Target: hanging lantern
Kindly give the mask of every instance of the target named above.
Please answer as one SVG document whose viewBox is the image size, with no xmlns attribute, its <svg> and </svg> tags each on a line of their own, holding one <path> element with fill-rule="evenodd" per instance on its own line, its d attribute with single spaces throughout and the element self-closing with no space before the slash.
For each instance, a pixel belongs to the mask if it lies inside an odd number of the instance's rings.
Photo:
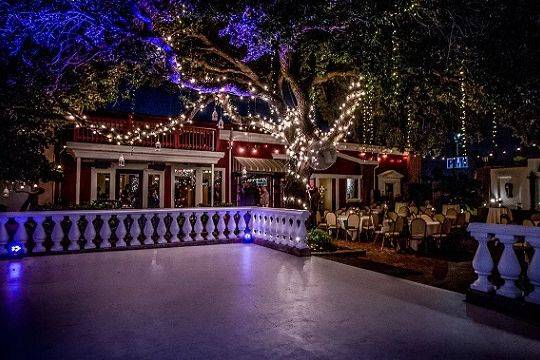
<svg viewBox="0 0 540 360">
<path fill-rule="evenodd" d="M 242 177 L 246 177 L 247 175 L 247 170 L 245 166 L 243 166 L 241 171 Z"/>
<path fill-rule="evenodd" d="M 9 196 L 10 191 L 9 190 L 7 186 L 6 186 L 3 191 L 3 196 L 4 198 L 8 198 Z"/>
<path fill-rule="evenodd" d="M 223 129 L 224 127 L 224 123 L 222 119 L 221 118 L 218 122 L 218 125 L 217 125 L 219 129 Z"/>
<path fill-rule="evenodd" d="M 215 106 L 212 114 L 212 120 L 213 122 L 217 122 L 218 120 L 218 114 L 216 110 L 216 108 Z"/>
<path fill-rule="evenodd" d="M 159 140 L 157 140 L 155 144 L 155 151 L 160 151 L 161 149 L 161 144 Z"/>
<path fill-rule="evenodd" d="M 118 166 L 120 167 L 124 167 L 125 165 L 125 159 L 123 155 L 120 155 L 118 161 Z"/>
</svg>

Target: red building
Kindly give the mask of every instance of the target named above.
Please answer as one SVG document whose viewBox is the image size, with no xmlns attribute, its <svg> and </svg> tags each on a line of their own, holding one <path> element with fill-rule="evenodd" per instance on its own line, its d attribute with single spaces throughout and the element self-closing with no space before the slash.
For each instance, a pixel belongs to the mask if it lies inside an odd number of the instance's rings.
<svg viewBox="0 0 540 360">
<path fill-rule="evenodd" d="M 282 201 L 282 182 L 285 176 L 285 145 L 270 135 L 229 129 L 218 129 L 214 122 L 196 126 L 183 126 L 154 138 L 145 138 L 130 145 L 125 145 L 114 137 L 107 137 L 104 132 L 89 128 L 74 128 L 72 139 L 66 143 L 66 148 L 73 158 L 64 164 L 65 179 L 60 189 L 64 201 L 77 204 L 95 201 L 121 201 L 123 206 L 137 208 L 160 207 L 188 207 L 217 205 L 227 203 L 237 204 L 239 200 L 239 189 L 245 181 L 268 188 L 270 195 L 270 206 L 279 207 Z M 403 194 L 409 181 L 418 182 L 421 163 L 418 158 L 394 151 L 384 151 L 380 147 L 366 153 L 364 145 L 344 143 L 338 145 L 337 161 L 329 169 L 314 172 L 309 182 L 325 189 L 323 199 L 326 209 L 344 207 L 350 201 L 370 201 L 376 188 L 383 195 L 396 197 Z M 91 117 L 91 122 L 104 129 L 111 129 L 126 134 L 131 130 L 169 122 L 166 118 L 144 116 L 108 115 Z"/>
</svg>

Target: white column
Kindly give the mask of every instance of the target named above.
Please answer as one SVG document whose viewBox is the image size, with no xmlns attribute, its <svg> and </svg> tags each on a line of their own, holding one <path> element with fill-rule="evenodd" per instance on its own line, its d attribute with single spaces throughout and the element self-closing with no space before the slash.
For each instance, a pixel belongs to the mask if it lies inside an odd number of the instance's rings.
<svg viewBox="0 0 540 360">
<path fill-rule="evenodd" d="M 239 210 L 238 213 L 239 214 L 238 227 L 239 232 L 238 236 L 242 241 L 244 238 L 246 226 L 245 216 L 246 212 L 243 210 Z"/>
<path fill-rule="evenodd" d="M 197 168 L 195 171 L 195 178 L 196 182 L 195 193 L 195 206 L 197 206 L 202 203 L 203 199 L 203 172 L 202 168 Z"/>
<path fill-rule="evenodd" d="M 500 295 L 511 298 L 517 298 L 522 296 L 521 290 L 515 285 L 515 281 L 518 280 L 521 272 L 521 268 L 516 256 L 513 245 L 516 241 L 514 235 L 495 235 L 504 246 L 503 252 L 497 267 L 502 279 L 504 279 L 504 284 L 496 291 L 498 295 Z"/>
<path fill-rule="evenodd" d="M 214 187 L 215 179 L 214 168 L 214 164 L 211 164 L 211 181 L 210 200 L 210 207 L 214 207 Z"/>
<path fill-rule="evenodd" d="M 487 277 L 491 275 L 494 264 L 490 253 L 487 244 L 490 239 L 489 233 L 471 233 L 471 236 L 478 241 L 478 247 L 472 263 L 474 271 L 478 274 L 478 278 L 470 287 L 471 289 L 483 292 L 490 292 L 494 290 L 494 287 Z"/>
<path fill-rule="evenodd" d="M 76 159 L 76 187 L 75 202 L 77 205 L 80 204 L 80 191 L 81 171 L 81 159 L 82 158 L 78 157 Z"/>
<path fill-rule="evenodd" d="M 534 287 L 533 291 L 528 294 L 525 298 L 526 301 L 531 302 L 536 304 L 540 304 L 540 237 L 527 236 L 525 240 L 534 248 L 534 253 L 528 268 L 527 276 L 528 276 L 530 282 Z"/>
</svg>

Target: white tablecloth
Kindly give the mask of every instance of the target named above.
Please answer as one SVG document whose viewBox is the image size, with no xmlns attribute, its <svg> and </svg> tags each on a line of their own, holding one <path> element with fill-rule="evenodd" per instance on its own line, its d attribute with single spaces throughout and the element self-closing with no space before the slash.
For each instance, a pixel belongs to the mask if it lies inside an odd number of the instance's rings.
<svg viewBox="0 0 540 360">
<path fill-rule="evenodd" d="M 496 224 L 500 223 L 500 219 L 501 215 L 505 214 L 508 215 L 509 220 L 512 221 L 513 219 L 511 210 L 507 208 L 501 207 L 492 207 L 490 208 L 489 209 L 488 214 L 486 222 L 489 223 Z"/>
</svg>

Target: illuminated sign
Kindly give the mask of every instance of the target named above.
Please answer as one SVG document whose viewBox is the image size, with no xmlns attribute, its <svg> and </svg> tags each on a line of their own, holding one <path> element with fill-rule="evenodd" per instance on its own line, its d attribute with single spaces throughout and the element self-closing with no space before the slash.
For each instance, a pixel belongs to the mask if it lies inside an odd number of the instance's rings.
<svg viewBox="0 0 540 360">
<path fill-rule="evenodd" d="M 453 158 L 448 158 L 446 159 L 447 165 L 447 169 L 464 169 L 469 167 L 468 161 L 468 157 L 451 157 Z"/>
</svg>

